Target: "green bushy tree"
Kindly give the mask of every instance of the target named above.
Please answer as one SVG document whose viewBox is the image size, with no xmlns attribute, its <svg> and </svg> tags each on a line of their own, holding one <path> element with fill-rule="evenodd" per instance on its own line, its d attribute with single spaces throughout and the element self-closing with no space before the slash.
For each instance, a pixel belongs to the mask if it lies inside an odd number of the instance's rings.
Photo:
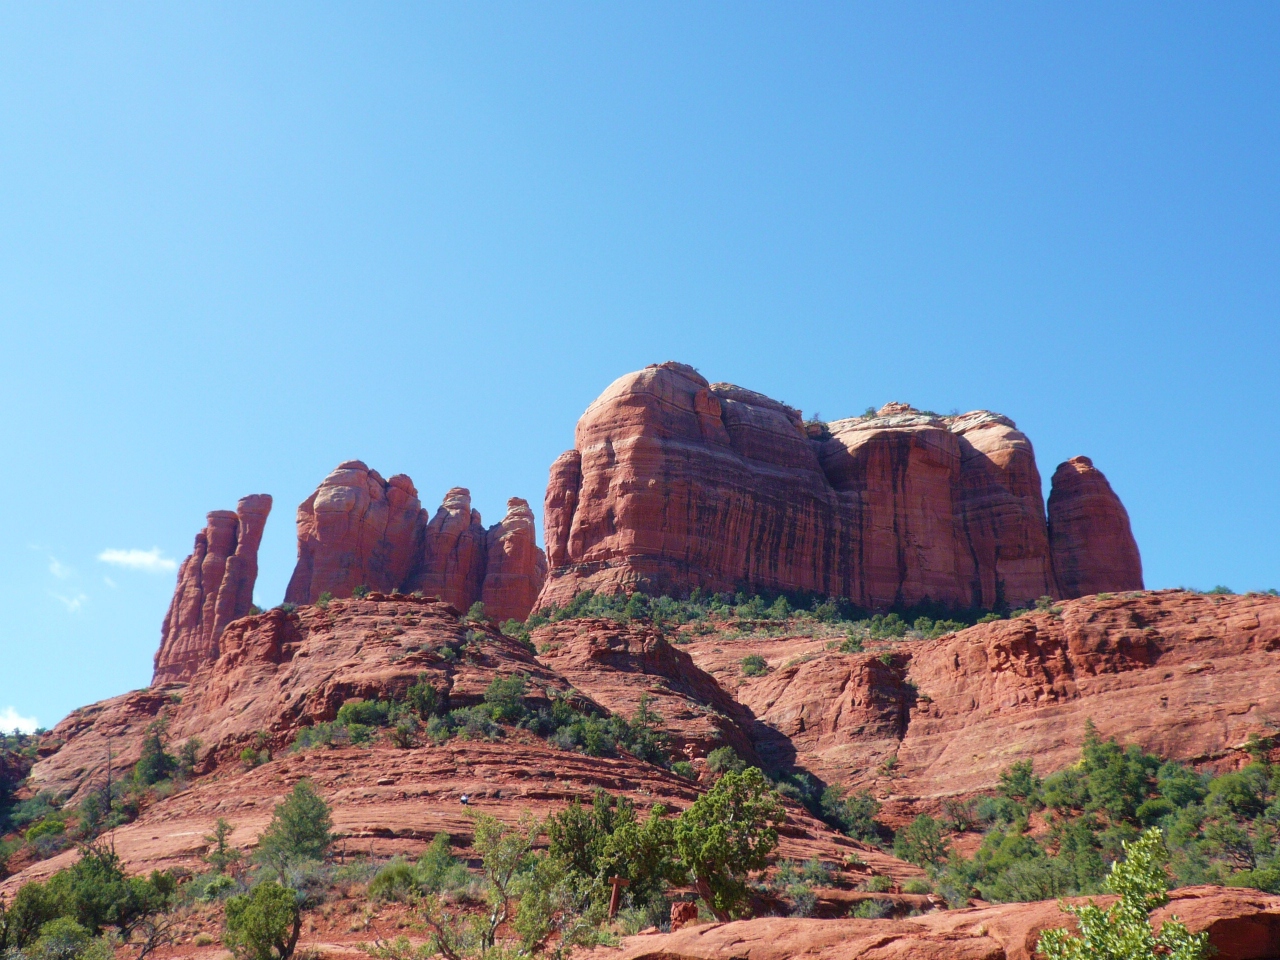
<svg viewBox="0 0 1280 960">
<path fill-rule="evenodd" d="M 255 857 L 259 862 L 275 870 L 282 881 L 289 866 L 299 860 L 321 861 L 332 842 L 330 809 L 308 780 L 301 780 L 284 800 L 274 808 L 271 822 L 259 838 L 259 845 Z"/>
<path fill-rule="evenodd" d="M 1124 845 L 1125 859 L 1114 864 L 1104 886 L 1120 899 L 1105 910 L 1091 903 L 1084 906 L 1063 905 L 1063 909 L 1074 916 L 1080 925 L 1080 936 L 1074 935 L 1064 928 L 1044 931 L 1036 949 L 1048 960 L 1147 960 L 1158 956 L 1175 960 L 1204 960 L 1208 954 L 1208 933 L 1191 934 L 1184 925 L 1173 918 L 1163 924 L 1158 934 L 1154 932 L 1150 920 L 1150 912 L 1168 902 L 1164 865 L 1169 858 L 1160 829 L 1152 827 L 1134 843 Z"/>
<path fill-rule="evenodd" d="M 271 879 L 258 884 L 247 893 L 230 897 L 226 903 L 223 943 L 240 960 L 286 960 L 293 955 L 301 929 L 301 913 L 296 892 Z"/>
<path fill-rule="evenodd" d="M 696 800 L 675 822 L 673 838 L 677 854 L 693 876 L 699 894 L 719 919 L 727 920 L 731 912 L 740 908 L 747 898 L 746 877 L 749 871 L 763 869 L 778 842 L 777 827 L 786 820 L 782 804 L 759 769 L 751 767 L 739 772 L 729 772 L 719 779 L 711 790 Z"/>
</svg>

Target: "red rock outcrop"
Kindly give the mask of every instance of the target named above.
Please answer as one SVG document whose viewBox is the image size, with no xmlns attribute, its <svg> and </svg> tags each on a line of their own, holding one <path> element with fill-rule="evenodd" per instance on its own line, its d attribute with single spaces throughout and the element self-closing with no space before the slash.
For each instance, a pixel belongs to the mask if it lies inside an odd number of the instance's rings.
<svg viewBox="0 0 1280 960">
<path fill-rule="evenodd" d="M 297 510 L 298 560 L 286 592 L 286 602 L 310 605 L 326 592 L 335 597 L 350 597 L 357 586 L 385 592 L 422 592 L 465 610 L 477 601 L 485 602 L 488 615 L 498 620 L 527 618 L 546 576 L 546 561 L 537 545 L 532 515 L 526 501 L 512 497 L 504 520 L 486 530 L 466 488 L 451 488 L 434 517 L 427 517 L 411 479 L 401 474 L 387 480 L 360 461 L 348 461 L 340 465 Z"/>
<path fill-rule="evenodd" d="M 1057 595 L 1038 469 L 1030 443 L 1010 419 L 985 411 L 944 418 L 893 402 L 873 416 L 805 425 L 798 410 L 731 384 L 710 384 L 690 366 L 668 362 L 619 378 L 589 407 L 577 424 L 575 447 L 553 463 L 545 504 L 545 537 L 551 569 L 539 603 L 565 603 L 579 590 L 683 594 L 692 588 L 803 591 L 848 598 L 870 610 L 932 602 L 967 608 L 1026 604 L 1042 595 Z M 1089 582 L 1105 582 L 1116 560 L 1092 555 L 1108 543 L 1074 534 L 1078 568 Z"/>
<path fill-rule="evenodd" d="M 711 677 L 696 666 L 688 654 L 672 646 L 650 622 L 620 623 L 605 619 L 581 619 L 549 624 L 532 633 L 542 662 L 602 706 L 629 719 L 638 711 L 642 697 L 647 699 L 648 709 L 657 714 L 675 752 L 691 758 L 702 758 L 717 747 L 730 744 L 743 759 L 758 762 L 753 741 L 754 718 Z"/>
<path fill-rule="evenodd" d="M 1127 512 L 1105 477 L 1087 457 L 1075 457 L 1060 465 L 1054 473 L 1048 505 L 1049 537 L 1054 568 L 1061 595 L 1072 598 L 1108 591 L 1141 590 L 1143 586 L 1141 558 L 1132 533 Z"/>
<path fill-rule="evenodd" d="M 686 927 L 674 933 L 627 938 L 620 949 L 599 948 L 585 955 L 593 960 L 782 960 L 801 957 L 813 960 L 1033 960 L 1037 941 L 1044 930 L 1059 927 L 1077 928 L 1055 900 L 933 912 L 898 920 L 822 920 L 775 917 Z M 1204 886 L 1173 890 L 1170 903 L 1152 914 L 1154 927 L 1175 916 L 1193 932 L 1207 931 L 1217 960 L 1267 960 L 1276 956 L 1280 940 L 1280 897 L 1249 890 Z M 1114 898 L 1102 897 L 1096 901 L 1104 905 Z M 1085 899 L 1073 898 L 1068 902 L 1085 903 Z"/>
<path fill-rule="evenodd" d="M 154 684 L 188 679 L 204 661 L 217 656 L 219 640 L 229 623 L 250 613 L 258 569 L 257 555 L 264 527 L 272 505 L 272 499 L 268 494 L 247 496 L 238 502 L 236 511 L 215 511 L 207 514 L 207 527 L 196 535 L 193 551 L 180 567 L 175 592 L 162 627 L 162 641 L 155 658 Z"/>
<path fill-rule="evenodd" d="M 1178 590 L 1104 598 L 1092 597 L 1062 603 L 1059 613 L 1043 612 L 983 624 L 931 641 L 886 641 L 868 653 L 842 654 L 797 637 L 755 641 L 731 647 L 720 638 L 698 639 L 684 647 L 700 667 L 719 678 L 747 651 L 766 657 L 772 668 L 768 675 L 728 688 L 777 739 L 756 738 L 758 750 L 769 761 L 779 745 L 795 752 L 796 762 L 828 782 L 874 791 L 881 799 L 909 810 L 935 808 L 942 799 L 994 789 L 1000 772 L 1016 761 L 1030 759 L 1042 776 L 1077 762 L 1088 719 L 1104 737 L 1114 736 L 1165 757 L 1194 762 L 1238 762 L 1250 734 L 1268 735 L 1269 718 L 1280 714 L 1280 598 L 1261 596 L 1213 597 Z"/>
</svg>

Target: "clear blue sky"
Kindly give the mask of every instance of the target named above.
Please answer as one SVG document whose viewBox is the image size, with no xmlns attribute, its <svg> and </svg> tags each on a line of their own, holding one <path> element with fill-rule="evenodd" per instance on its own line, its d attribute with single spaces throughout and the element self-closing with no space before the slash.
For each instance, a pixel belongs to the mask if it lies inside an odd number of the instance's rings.
<svg viewBox="0 0 1280 960">
<path fill-rule="evenodd" d="M 1129 506 L 1150 586 L 1280 587 L 1279 463 L 1280 8 L 1273 4 L 347 4 L 11 4 L 0 8 L 0 445 L 7 456 L 0 487 L 0 706 L 50 726 L 74 706 L 147 684 L 174 575 L 206 513 L 257 491 L 277 498 L 263 546 L 258 602 L 279 603 L 294 560 L 293 510 L 336 463 L 351 457 L 413 478 L 432 511 L 450 485 L 468 485 L 488 524 L 513 494 L 541 504 L 548 469 L 586 405 L 618 374 L 671 358 L 833 419 L 895 398 L 937 410 L 991 408 L 1012 416 L 1034 441 L 1044 479 L 1068 456 L 1090 454 Z M 100 553 L 159 549 L 153 570 L 105 563 Z"/>
</svg>

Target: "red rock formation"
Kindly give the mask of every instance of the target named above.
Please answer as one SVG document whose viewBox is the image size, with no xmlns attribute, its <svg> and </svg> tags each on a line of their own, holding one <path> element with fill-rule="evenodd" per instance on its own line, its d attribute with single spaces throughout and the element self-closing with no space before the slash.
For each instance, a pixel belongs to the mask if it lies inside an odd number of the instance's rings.
<svg viewBox="0 0 1280 960">
<path fill-rule="evenodd" d="M 423 522 L 421 505 L 411 479 L 399 474 L 387 480 L 358 460 L 341 463 L 297 509 L 298 561 L 284 596 L 287 602 L 298 604 L 313 603 L 323 592 L 338 597 L 350 596 L 355 587 L 363 585 L 375 590 L 390 590 L 401 586 L 413 568 L 420 552 Z"/>
<path fill-rule="evenodd" d="M 180 681 L 190 677 L 203 661 L 217 656 L 219 640 L 228 624 L 250 613 L 257 573 L 257 553 L 273 498 L 261 493 L 239 500 L 236 511 L 215 511 L 207 514 L 207 527 L 196 536 L 192 554 L 181 565 L 174 595 L 162 628 L 162 641 L 156 656 L 153 683 Z"/>
<path fill-rule="evenodd" d="M 411 480 L 402 474 L 387 480 L 358 460 L 342 463 L 298 509 L 298 561 L 286 592 L 288 603 L 312 604 L 324 593 L 347 598 L 358 585 L 382 592 L 416 592 L 440 598 L 463 611 L 482 599 L 491 618 L 525 620 L 540 590 L 546 573 L 545 558 L 536 544 L 532 515 L 525 500 L 509 499 L 507 514 L 501 522 L 486 530 L 466 488 L 451 488 L 434 517 L 428 519 Z"/>
<path fill-rule="evenodd" d="M 827 920 L 771 917 L 727 923 L 686 926 L 675 933 L 628 937 L 619 949 L 599 948 L 584 955 L 589 960 L 790 960 L 799 956 L 813 960 L 1033 960 L 1041 931 L 1057 927 L 1077 928 L 1055 900 L 937 911 L 902 919 L 866 920 Z M 1172 891 L 1170 903 L 1152 913 L 1154 927 L 1175 916 L 1193 932 L 1207 931 L 1217 960 L 1266 960 L 1275 956 L 1280 936 L 1280 898 L 1251 890 L 1201 886 Z M 1110 904 L 1114 898 L 1099 897 L 1099 904 Z M 1078 905 L 1089 901 L 1081 897 L 1068 900 Z"/>
<path fill-rule="evenodd" d="M 1087 719 L 1093 721 L 1103 737 L 1114 736 L 1162 756 L 1192 762 L 1236 762 L 1250 734 L 1267 735 L 1269 717 L 1280 715 L 1280 599 L 1264 596 L 1210 597 L 1176 590 L 1101 599 L 1095 596 L 1063 603 L 1059 614 L 1047 612 L 982 624 L 932 641 L 899 641 L 882 644 L 890 663 L 880 660 L 881 650 L 845 655 L 797 638 L 758 640 L 731 648 L 720 639 L 696 639 L 685 647 L 700 668 L 718 678 L 746 652 L 762 654 L 773 668 L 767 676 L 744 683 L 732 693 L 796 756 L 796 762 L 828 782 L 875 791 L 881 799 L 904 798 L 903 814 L 934 808 L 945 798 L 994 789 L 1000 773 L 1016 761 L 1031 759 L 1042 776 L 1078 761 Z M 759 735 L 756 743 L 765 760 L 772 760 L 778 745 Z"/>
<path fill-rule="evenodd" d="M 1101 471 L 1097 470 L 1089 458 L 1080 456 L 1061 464 L 1054 473 L 1048 505 L 1049 533 L 1053 563 L 1062 597 L 1073 598 L 1108 591 L 1143 590 L 1141 558 L 1131 530 L 1128 513 Z"/>
<path fill-rule="evenodd" d="M 648 708 L 661 718 L 660 726 L 667 734 L 675 754 L 690 758 L 705 758 L 712 749 L 728 744 L 744 759 L 758 762 L 752 736 L 755 719 L 710 676 L 697 667 L 687 653 L 670 645 L 654 625 L 640 622 L 622 623 L 604 619 L 581 619 L 549 624 L 533 631 L 540 661 L 610 711 L 631 719 L 639 709 L 641 698 L 646 697 Z"/>
<path fill-rule="evenodd" d="M 545 533 L 551 569 L 539 603 L 565 603 L 580 589 L 685 593 L 691 588 L 803 591 L 845 597 L 873 610 L 931 601 L 958 607 L 1022 606 L 1042 595 L 1057 595 L 1039 477 L 1030 443 L 1008 418 L 985 411 L 943 418 L 894 402 L 873 416 L 805 426 L 798 411 L 742 387 L 709 383 L 689 366 L 665 362 L 618 379 L 589 407 L 578 423 L 574 448 L 553 464 L 546 500 Z M 1092 541 L 1079 549 L 1079 566 L 1095 580 L 1106 581 L 1114 562 L 1108 557 L 1094 558 Z"/>
<path fill-rule="evenodd" d="M 511 619 L 524 620 L 533 608 L 546 575 L 546 561 L 543 552 L 536 544 L 536 524 L 528 502 L 519 498 L 510 498 L 507 503 L 507 512 L 502 521 L 486 532 L 486 554 L 485 573 L 480 595 L 488 616 L 498 623 Z"/>
</svg>

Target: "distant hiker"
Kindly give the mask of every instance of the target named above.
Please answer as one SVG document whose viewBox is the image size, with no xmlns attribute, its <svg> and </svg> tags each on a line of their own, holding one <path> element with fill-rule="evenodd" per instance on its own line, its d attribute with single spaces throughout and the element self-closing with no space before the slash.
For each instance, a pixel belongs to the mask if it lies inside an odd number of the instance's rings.
<svg viewBox="0 0 1280 960">
<path fill-rule="evenodd" d="M 460 798 L 460 803 L 463 805 L 468 805 L 470 800 L 469 795 L 464 793 Z"/>
</svg>

